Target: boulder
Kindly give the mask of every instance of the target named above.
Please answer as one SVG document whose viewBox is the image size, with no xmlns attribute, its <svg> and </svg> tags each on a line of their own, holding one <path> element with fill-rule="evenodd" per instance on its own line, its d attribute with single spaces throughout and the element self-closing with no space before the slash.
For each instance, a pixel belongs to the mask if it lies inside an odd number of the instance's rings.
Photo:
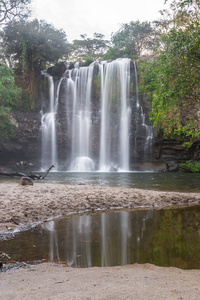
<svg viewBox="0 0 200 300">
<path fill-rule="evenodd" d="M 33 185 L 33 180 L 31 178 L 27 177 L 21 177 L 20 181 L 20 185 Z"/>
<path fill-rule="evenodd" d="M 177 172 L 179 168 L 179 164 L 175 161 L 167 161 L 166 164 L 166 168 L 168 172 Z"/>
<path fill-rule="evenodd" d="M 49 67 L 47 70 L 47 73 L 51 75 L 51 76 L 62 77 L 63 75 L 66 71 L 68 67 L 68 64 L 64 62 L 60 62 L 58 63 L 54 66 L 53 67 Z"/>
</svg>

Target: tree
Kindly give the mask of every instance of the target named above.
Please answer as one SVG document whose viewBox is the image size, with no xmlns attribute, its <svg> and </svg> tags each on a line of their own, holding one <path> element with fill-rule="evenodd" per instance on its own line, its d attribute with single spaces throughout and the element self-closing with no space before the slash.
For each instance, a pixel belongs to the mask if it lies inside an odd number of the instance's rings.
<svg viewBox="0 0 200 300">
<path fill-rule="evenodd" d="M 184 7 L 192 5 L 195 5 L 200 6 L 200 0 L 179 0 L 178 3 L 179 7 Z M 165 0 L 165 3 L 169 1 L 167 0 Z"/>
<path fill-rule="evenodd" d="M 182 0 L 178 1 L 173 1 L 170 5 L 170 10 L 165 9 L 161 11 L 160 10 L 161 18 L 162 19 L 154 21 L 155 26 L 158 27 L 161 33 L 165 33 L 169 32 L 172 28 L 184 28 L 194 23 L 195 19 L 198 23 L 199 18 L 200 2 L 200 0 L 193 1 L 191 0 Z"/>
<path fill-rule="evenodd" d="M 27 18 L 30 13 L 30 12 L 28 8 L 28 4 L 30 4 L 31 0 L 0 0 L 0 24 L 3 23 L 7 23 L 5 22 L 12 21 L 17 19 L 19 20 L 23 20 Z"/>
<path fill-rule="evenodd" d="M 27 22 L 28 21 L 10 22 L 1 33 L 2 40 L 1 47 L 3 51 L 4 59 L 10 62 L 10 66 L 16 68 L 17 75 L 21 76 L 20 84 L 23 89 L 23 96 L 27 103 L 30 99 L 30 107 L 34 108 L 35 102 L 34 87 L 36 75 L 40 74 L 41 69 L 45 69 L 49 65 L 57 63 L 59 60 L 68 55 L 68 44 L 65 32 L 62 30 L 58 30 L 44 21 L 39 21 L 35 19 L 35 20 Z"/>
<path fill-rule="evenodd" d="M 71 51 L 71 60 L 80 60 L 85 61 L 89 59 L 92 61 L 102 59 L 103 55 L 108 48 L 108 41 L 104 39 L 104 35 L 99 33 L 94 33 L 92 38 L 88 38 L 86 34 L 82 34 L 81 36 L 81 40 L 74 40 L 71 46 L 72 46 Z"/>
<path fill-rule="evenodd" d="M 159 138 L 175 139 L 184 142 L 184 145 L 190 147 L 192 143 L 200 139 L 199 104 L 200 106 L 200 89 L 199 85 L 200 77 L 200 12 L 199 1 L 186 1 L 182 0 L 177 2 L 173 2 L 171 7 L 172 12 L 167 13 L 170 28 L 165 27 L 167 19 L 160 23 L 162 35 L 160 41 L 161 47 L 158 55 L 153 62 L 149 61 L 140 61 L 139 66 L 140 74 L 142 74 L 141 89 L 150 95 L 152 102 L 152 112 L 151 117 L 154 122 L 154 126 L 159 130 Z M 164 25 L 164 30 L 161 26 Z"/>
<path fill-rule="evenodd" d="M 190 141 L 191 143 L 200 138 L 200 126 L 198 113 L 189 113 L 193 110 L 198 112 L 200 93 L 199 80 L 200 82 L 200 26 L 197 24 L 192 24 L 184 29 L 180 28 L 180 29 L 173 28 L 164 38 L 165 46 L 165 50 L 161 52 L 158 60 L 156 63 L 156 72 L 157 74 L 155 96 L 153 102 L 153 109 L 152 116 L 156 125 L 157 124 L 166 138 L 175 138 Z"/>
<path fill-rule="evenodd" d="M 44 21 L 38 21 L 37 19 L 28 22 L 24 21 L 16 22 L 10 22 L 4 29 L 1 34 L 2 38 L 2 47 L 4 50 L 4 56 L 9 57 L 13 65 L 19 67 L 24 71 L 28 72 L 38 68 L 46 68 L 47 65 L 56 63 L 60 59 L 64 56 L 68 56 L 68 44 L 65 32 L 62 30 L 56 30 L 53 26 L 49 24 Z"/>
<path fill-rule="evenodd" d="M 120 28 L 117 32 L 112 35 L 111 40 L 113 47 L 111 47 L 106 55 L 109 59 L 109 55 L 119 57 L 137 57 L 141 55 L 145 52 L 154 50 L 158 37 L 156 31 L 150 22 L 143 22 L 137 21 L 135 22 L 131 21 L 130 23 L 122 24 Z"/>
<path fill-rule="evenodd" d="M 17 102 L 19 97 L 21 93 L 21 89 L 16 86 L 15 83 L 14 74 L 13 70 L 9 68 L 5 65 L 1 65 L 0 68 L 0 138 L 4 138 L 7 137 L 13 133 L 14 127 L 11 122 L 11 117 L 10 113 L 11 109 L 15 109 L 17 106 Z"/>
</svg>

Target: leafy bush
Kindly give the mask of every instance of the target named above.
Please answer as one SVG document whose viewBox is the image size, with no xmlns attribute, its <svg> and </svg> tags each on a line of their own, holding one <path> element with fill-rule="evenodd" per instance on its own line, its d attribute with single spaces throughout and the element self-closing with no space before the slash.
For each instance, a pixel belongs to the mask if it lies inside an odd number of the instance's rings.
<svg viewBox="0 0 200 300">
<path fill-rule="evenodd" d="M 10 113 L 11 109 L 17 109 L 18 99 L 21 93 L 21 89 L 16 86 L 15 83 L 14 75 L 13 70 L 9 68 L 5 65 L 1 65 L 0 68 L 0 138 L 5 138 L 13 134 L 15 126 L 11 124 L 11 117 Z"/>
<path fill-rule="evenodd" d="M 152 112 L 151 117 L 154 122 L 154 126 L 158 126 L 163 134 L 164 138 L 176 139 L 181 141 L 192 142 L 200 138 L 200 125 L 198 115 L 190 115 L 190 111 L 199 103 L 200 92 L 199 83 L 199 63 L 200 55 L 199 51 L 200 39 L 200 26 L 197 22 L 197 24 L 189 26 L 185 29 L 177 29 L 173 28 L 168 34 L 163 37 L 163 41 L 165 44 L 165 50 L 161 52 L 159 57 L 154 66 L 154 72 L 151 76 L 155 75 L 154 95 L 152 105 Z M 152 88 L 152 82 L 150 82 L 149 88 Z M 185 114 L 187 114 L 187 118 L 184 118 Z"/>
<path fill-rule="evenodd" d="M 17 101 L 21 91 L 15 84 L 14 74 L 13 70 L 8 67 L 5 65 L 1 65 L 0 68 L 0 106 L 7 107 L 14 109 L 17 107 Z"/>
<path fill-rule="evenodd" d="M 156 85 L 157 76 L 156 67 L 155 68 L 156 63 L 155 61 L 147 60 L 141 59 L 143 60 L 139 60 L 137 64 L 139 77 L 139 91 L 148 95 L 148 99 L 151 103 L 152 102 L 155 95 Z"/>
<path fill-rule="evenodd" d="M 188 161 L 184 163 L 182 163 L 179 165 L 180 171 L 192 173 L 200 173 L 200 163 Z"/>
<path fill-rule="evenodd" d="M 11 123 L 11 119 L 10 110 L 9 108 L 4 108 L 0 106 L 0 139 L 9 138 L 7 137 L 13 136 L 13 135 L 15 131 L 15 126 Z"/>
</svg>

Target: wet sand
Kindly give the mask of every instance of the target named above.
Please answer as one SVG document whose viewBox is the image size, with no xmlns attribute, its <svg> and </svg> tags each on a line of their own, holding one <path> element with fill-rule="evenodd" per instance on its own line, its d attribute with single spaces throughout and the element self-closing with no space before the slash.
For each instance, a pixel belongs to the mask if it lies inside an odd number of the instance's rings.
<svg viewBox="0 0 200 300">
<path fill-rule="evenodd" d="M 136 264 L 129 266 L 98 268 L 78 269 L 68 268 L 67 266 L 44 263 L 39 265 L 33 266 L 20 270 L 13 270 L 0 273 L 0 299 L 121 299 L 186 299 L 195 300 L 200 299 L 200 270 L 183 270 L 175 268 L 166 268 L 154 266 L 149 264 L 141 265 Z M 72 213 L 87 211 L 128 208 L 132 209 L 141 207 L 158 209 L 164 207 L 170 207 L 180 205 L 200 205 L 200 194 L 192 193 L 183 193 L 152 191 L 125 188 L 77 185 L 52 184 L 40 182 L 35 182 L 33 186 L 22 186 L 15 182 L 9 183 L 0 183 L 0 232 L 4 233 L 42 222 L 46 220 Z"/>
</svg>

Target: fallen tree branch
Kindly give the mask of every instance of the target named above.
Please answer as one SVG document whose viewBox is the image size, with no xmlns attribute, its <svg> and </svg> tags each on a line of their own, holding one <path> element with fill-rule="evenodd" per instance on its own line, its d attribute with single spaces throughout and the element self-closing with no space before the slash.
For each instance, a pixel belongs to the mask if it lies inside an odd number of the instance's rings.
<svg viewBox="0 0 200 300">
<path fill-rule="evenodd" d="M 49 167 L 49 168 L 44 175 L 44 176 L 36 174 L 34 174 L 31 172 L 30 171 L 30 175 L 26 175 L 26 174 L 18 172 L 12 172 L 0 171 L 0 175 L 12 177 L 10 178 L 14 178 L 15 176 L 22 177 L 28 177 L 34 180 L 36 180 L 45 179 L 45 178 L 53 167 L 55 166 L 53 165 Z"/>
<path fill-rule="evenodd" d="M 23 176 L 27 177 L 27 175 L 23 173 L 15 172 L 8 172 L 0 171 L 0 175 L 9 176 L 13 178 L 15 176 L 23 177 Z"/>
<path fill-rule="evenodd" d="M 47 176 L 50 171 L 54 166 L 53 164 L 46 172 L 44 176 L 41 178 L 43 179 Z"/>
<path fill-rule="evenodd" d="M 37 179 L 37 180 L 42 179 L 42 176 L 37 174 L 33 174 L 31 171 L 30 174 L 28 177 L 34 180 Z"/>
</svg>

